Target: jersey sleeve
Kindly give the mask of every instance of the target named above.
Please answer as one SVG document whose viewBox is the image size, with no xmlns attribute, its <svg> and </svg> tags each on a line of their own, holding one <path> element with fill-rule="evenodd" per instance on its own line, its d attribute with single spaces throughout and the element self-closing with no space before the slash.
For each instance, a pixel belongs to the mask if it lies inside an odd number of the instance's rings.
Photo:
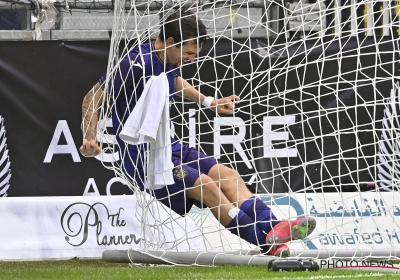
<svg viewBox="0 0 400 280">
<path fill-rule="evenodd" d="M 109 92 L 113 93 L 115 99 L 119 97 L 119 96 L 130 97 L 134 94 L 139 85 L 139 84 L 143 83 L 144 78 L 143 75 L 143 67 L 141 61 L 140 56 L 134 55 L 127 55 L 118 65 L 116 69 L 111 73 L 110 78 L 108 82 L 108 86 Z M 106 79 L 106 74 L 100 78 L 100 83 L 104 90 Z"/>
</svg>

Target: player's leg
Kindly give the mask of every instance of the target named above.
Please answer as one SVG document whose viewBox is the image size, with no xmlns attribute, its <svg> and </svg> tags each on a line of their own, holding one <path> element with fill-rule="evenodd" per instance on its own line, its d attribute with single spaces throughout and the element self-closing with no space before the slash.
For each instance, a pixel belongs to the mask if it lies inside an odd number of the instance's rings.
<svg viewBox="0 0 400 280">
<path fill-rule="evenodd" d="M 311 217 L 300 218 L 292 221 L 279 221 L 272 212 L 259 197 L 253 195 L 247 188 L 237 171 L 227 167 L 221 164 L 217 164 L 210 169 L 209 176 L 218 183 L 221 190 L 231 202 L 237 202 L 237 206 L 246 213 L 249 217 L 255 221 L 257 225 L 267 234 L 266 239 L 266 243 L 273 246 L 275 250 L 282 244 L 292 240 L 302 239 L 309 235 L 314 229 L 316 225 L 315 219 Z"/>
<path fill-rule="evenodd" d="M 225 227 L 234 234 L 257 246 L 265 244 L 266 235 L 265 234 L 244 211 L 234 206 L 227 198 L 216 184 L 212 178 L 202 173 L 195 182 L 192 187 L 185 187 L 187 198 L 191 198 L 205 204 L 210 209 L 213 214 L 221 223 Z M 189 171 L 191 167 L 184 167 Z"/>
<path fill-rule="evenodd" d="M 290 254 L 289 248 L 285 245 L 277 246 L 272 248 L 266 244 L 266 234 L 272 230 L 271 221 L 275 222 L 276 219 L 268 207 L 260 199 L 256 205 L 252 204 L 257 210 L 252 209 L 248 202 L 252 201 L 253 195 L 247 188 L 237 172 L 231 169 L 227 168 L 221 164 L 216 164 L 208 170 L 208 174 L 215 178 L 210 178 L 215 184 L 218 189 L 235 207 L 230 211 L 237 211 L 237 218 L 232 218 L 228 225 L 225 225 L 228 230 L 253 244 L 261 247 L 263 251 L 271 255 L 284 257 L 288 257 Z M 222 170 L 222 177 L 219 175 Z M 205 164 L 201 164 L 203 169 Z M 261 221 L 260 217 L 264 217 Z M 263 224 L 263 228 L 259 226 Z M 243 215 L 245 218 L 241 218 Z"/>
<path fill-rule="evenodd" d="M 209 170 L 208 174 L 220 187 L 222 191 L 227 197 L 231 202 L 235 203 L 236 206 L 239 207 L 253 195 L 248 189 L 243 181 L 241 177 L 236 170 L 229 168 L 222 164 L 216 164 Z"/>
<path fill-rule="evenodd" d="M 266 235 L 243 210 L 237 208 L 237 204 L 233 203 L 222 191 L 213 178 L 211 178 L 204 174 L 209 174 L 210 170 L 216 165 L 218 165 L 218 161 L 214 158 L 201 153 L 193 148 L 187 146 L 183 146 L 181 154 L 182 160 L 187 163 L 187 166 L 196 170 L 202 174 L 194 184 L 197 188 L 187 191 L 187 192 L 192 198 L 204 202 L 211 210 L 224 226 L 234 234 L 239 236 L 249 242 L 258 246 L 265 244 Z M 213 190 L 208 190 L 208 192 L 206 200 L 200 195 L 204 192 L 203 188 L 209 188 Z M 213 199 L 217 198 L 212 205 L 207 200 Z M 241 191 L 247 191 L 246 185 Z M 225 209 L 227 209 L 230 214 L 226 215 Z M 229 203 L 229 208 L 223 205 Z M 220 217 L 216 216 L 219 212 Z M 249 191 L 248 195 L 252 195 Z M 198 187 L 200 184 L 202 188 Z"/>
<path fill-rule="evenodd" d="M 209 207 L 216 219 L 220 221 L 222 225 L 226 227 L 232 232 L 240 236 L 247 241 L 253 244 L 257 245 L 265 243 L 265 234 L 262 230 L 255 226 L 254 221 L 242 211 L 236 212 L 234 205 L 230 202 L 211 178 L 198 170 L 181 163 L 175 167 L 173 174 L 175 182 L 173 185 L 169 185 L 163 188 L 152 191 L 152 194 L 161 202 L 182 216 L 189 212 L 196 200 Z M 231 210 L 233 210 L 234 215 L 233 219 Z"/>
<path fill-rule="evenodd" d="M 149 191 L 156 199 L 178 214 L 182 216 L 189 212 L 196 201 L 200 202 L 210 208 L 214 216 L 226 227 L 230 228 L 232 232 L 240 236 L 251 243 L 257 245 L 265 243 L 265 233 L 254 225 L 254 221 L 242 211 L 229 212 L 236 207 L 230 202 L 211 178 L 199 170 L 200 165 L 204 171 L 208 173 L 211 167 L 218 163 L 214 158 L 208 157 L 187 146 L 183 146 L 181 150 L 173 152 L 172 159 L 175 167 L 173 173 L 175 183 L 160 189 Z M 138 185 L 143 192 L 144 188 L 144 171 L 140 160 L 133 161 L 127 160 L 124 165 L 123 170 L 128 174 L 135 174 L 132 178 Z"/>
<path fill-rule="evenodd" d="M 236 203 L 236 206 L 245 212 L 249 217 L 253 219 L 264 232 L 269 233 L 275 225 L 280 222 L 262 200 L 252 194 L 247 188 L 238 172 L 221 164 L 215 164 L 210 170 L 208 174 L 219 186 L 221 190 L 230 201 Z"/>
<path fill-rule="evenodd" d="M 183 183 L 180 187 L 185 189 L 187 207 L 186 211 L 189 211 L 191 206 L 195 203 L 201 207 L 205 206 L 209 207 L 216 218 L 233 233 L 253 244 L 258 245 L 265 243 L 265 233 L 255 225 L 253 220 L 247 214 L 241 210 L 236 208 L 226 197 L 221 190 L 216 184 L 213 179 L 206 175 L 215 164 L 219 163 L 213 157 L 209 157 L 192 148 L 184 145 L 181 150 L 173 153 L 173 162 L 176 167 L 174 170 L 174 176 L 177 186 L 168 186 L 168 189 L 179 188 L 179 182 Z"/>
<path fill-rule="evenodd" d="M 188 185 L 185 189 L 187 197 L 198 201 L 206 205 L 211 211 L 215 217 L 219 220 L 222 225 L 227 226 L 231 220 L 229 215 L 229 211 L 235 207 L 232 204 L 220 190 L 212 179 L 208 176 L 200 173 L 197 169 L 195 172 L 190 172 L 189 176 L 193 176 L 197 177 L 197 178 L 190 188 Z M 193 169 L 190 167 L 182 167 L 188 170 Z"/>
</svg>

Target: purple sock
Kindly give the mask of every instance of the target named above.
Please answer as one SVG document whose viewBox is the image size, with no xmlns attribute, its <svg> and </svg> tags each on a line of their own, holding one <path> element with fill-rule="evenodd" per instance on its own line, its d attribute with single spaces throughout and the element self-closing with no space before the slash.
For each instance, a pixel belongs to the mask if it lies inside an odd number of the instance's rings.
<svg viewBox="0 0 400 280">
<path fill-rule="evenodd" d="M 277 219 L 270 209 L 265 204 L 260 198 L 254 196 L 243 202 L 240 208 L 242 210 L 254 221 L 257 223 L 258 227 L 264 231 L 267 235 L 271 231 L 274 226 L 280 222 Z"/>
<path fill-rule="evenodd" d="M 244 211 L 240 209 L 238 215 L 228 224 L 226 228 L 232 233 L 238 236 L 252 244 L 259 246 L 260 245 L 265 244 L 266 235 L 255 223 Z"/>
</svg>

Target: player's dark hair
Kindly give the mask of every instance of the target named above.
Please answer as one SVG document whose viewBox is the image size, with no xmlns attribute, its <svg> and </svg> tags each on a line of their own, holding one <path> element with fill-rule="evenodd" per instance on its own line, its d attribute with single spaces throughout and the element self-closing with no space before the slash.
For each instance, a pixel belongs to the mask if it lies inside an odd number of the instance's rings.
<svg viewBox="0 0 400 280">
<path fill-rule="evenodd" d="M 200 48 L 203 45 L 207 37 L 207 31 L 204 25 L 201 20 L 197 19 L 197 17 L 189 11 L 183 11 L 179 10 L 168 16 L 168 17 L 163 24 L 160 29 L 159 37 L 162 42 L 170 37 L 173 37 L 175 43 L 184 42 L 184 45 L 190 38 L 198 39 L 198 44 Z"/>
</svg>

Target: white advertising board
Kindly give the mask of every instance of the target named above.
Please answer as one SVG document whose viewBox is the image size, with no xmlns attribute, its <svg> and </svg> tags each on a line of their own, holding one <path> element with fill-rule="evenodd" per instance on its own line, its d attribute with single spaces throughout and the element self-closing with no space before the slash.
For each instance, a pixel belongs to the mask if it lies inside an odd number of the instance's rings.
<svg viewBox="0 0 400 280">
<path fill-rule="evenodd" d="M 23 197 L 2 199 L 0 206 L 0 239 L 2 244 L 0 248 L 0 260 L 49 259 L 62 259 L 75 257 L 86 258 L 100 258 L 105 249 L 127 249 L 132 248 L 139 249 L 144 239 L 160 247 L 152 249 L 170 249 L 177 250 L 204 249 L 203 238 L 194 238 L 201 236 L 197 226 L 189 217 L 183 218 L 171 213 L 155 200 L 147 201 L 149 208 L 144 214 L 138 206 L 136 196 L 85 196 L 83 197 L 41 197 L 31 198 Z M 146 220 L 147 226 L 145 231 L 141 225 Z"/>
<path fill-rule="evenodd" d="M 0 236 L 2 243 L 0 250 L 0 260 L 49 259 L 62 259 L 75 257 L 86 258 L 100 258 L 105 249 L 140 249 L 143 244 L 156 244 L 150 250 L 225 250 L 248 250 L 254 247 L 223 228 L 208 210 L 193 209 L 187 217 L 180 217 L 156 201 L 146 197 L 147 201 L 142 198 L 139 202 L 149 205 L 144 212 L 138 206 L 138 199 L 134 196 L 85 196 L 81 197 L 39 197 L 31 198 L 23 197 L 2 199 L 0 206 Z M 314 216 L 317 221 L 317 228 L 307 240 L 290 242 L 290 248 L 297 251 L 302 250 L 376 250 L 400 250 L 400 194 L 396 192 L 383 193 L 334 193 L 322 194 L 262 195 L 261 199 L 272 209 L 278 219 L 293 219 L 306 215 Z"/>
</svg>

